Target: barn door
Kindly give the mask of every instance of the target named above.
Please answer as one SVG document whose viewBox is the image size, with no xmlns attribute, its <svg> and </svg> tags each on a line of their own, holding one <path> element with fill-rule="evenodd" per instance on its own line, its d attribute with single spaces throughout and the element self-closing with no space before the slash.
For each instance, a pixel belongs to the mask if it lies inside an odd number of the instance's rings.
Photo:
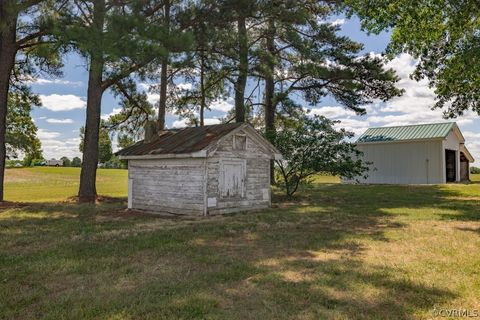
<svg viewBox="0 0 480 320">
<path fill-rule="evenodd" d="M 246 164 L 244 160 L 222 160 L 220 166 L 219 187 L 220 197 L 245 197 Z"/>
<path fill-rule="evenodd" d="M 456 152 L 452 150 L 445 150 L 446 176 L 446 181 L 449 182 L 454 182 L 457 180 L 456 177 L 456 171 L 457 173 L 456 164 Z"/>
</svg>

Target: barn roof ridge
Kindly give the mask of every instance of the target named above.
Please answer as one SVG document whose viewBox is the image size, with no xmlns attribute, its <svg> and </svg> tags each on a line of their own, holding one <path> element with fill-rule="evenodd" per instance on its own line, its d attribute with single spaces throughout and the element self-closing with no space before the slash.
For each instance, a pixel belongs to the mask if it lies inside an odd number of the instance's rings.
<svg viewBox="0 0 480 320">
<path fill-rule="evenodd" d="M 399 126 L 373 127 L 369 128 L 358 138 L 357 143 L 393 142 L 417 140 L 425 140 L 446 138 L 452 129 L 459 127 L 455 122 L 442 122 L 440 123 L 431 123 L 411 125 Z"/>
<path fill-rule="evenodd" d="M 404 125 L 386 126 L 380 126 L 370 127 L 367 129 L 375 129 L 390 128 L 394 128 L 413 127 L 420 126 L 439 125 L 443 125 L 450 124 L 452 125 L 457 123 L 454 121 L 446 121 L 444 122 L 436 122 L 428 123 L 412 124 Z"/>
</svg>

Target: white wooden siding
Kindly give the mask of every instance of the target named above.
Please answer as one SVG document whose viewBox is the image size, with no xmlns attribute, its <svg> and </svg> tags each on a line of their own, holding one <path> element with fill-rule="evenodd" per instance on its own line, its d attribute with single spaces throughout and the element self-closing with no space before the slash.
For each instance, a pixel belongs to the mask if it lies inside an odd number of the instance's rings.
<svg viewBox="0 0 480 320">
<path fill-rule="evenodd" d="M 208 209 L 209 214 L 215 214 L 231 212 L 242 210 L 254 210 L 270 207 L 270 179 L 269 175 L 270 161 L 268 156 L 265 152 L 262 147 L 258 145 L 247 135 L 246 146 L 246 150 L 235 150 L 233 147 L 233 137 L 224 140 L 218 147 L 212 157 L 207 160 L 208 181 L 207 186 L 208 197 L 210 205 Z M 245 166 L 244 196 L 223 197 L 221 192 L 224 186 L 220 186 L 222 170 L 220 165 L 233 159 L 243 159 Z"/>
<path fill-rule="evenodd" d="M 205 174 L 204 159 L 157 159 L 153 160 L 129 160 L 129 177 L 132 181 L 133 189 L 131 192 L 132 196 L 132 208 L 151 211 L 162 211 L 180 214 L 203 214 L 204 206 L 204 178 Z"/>
</svg>

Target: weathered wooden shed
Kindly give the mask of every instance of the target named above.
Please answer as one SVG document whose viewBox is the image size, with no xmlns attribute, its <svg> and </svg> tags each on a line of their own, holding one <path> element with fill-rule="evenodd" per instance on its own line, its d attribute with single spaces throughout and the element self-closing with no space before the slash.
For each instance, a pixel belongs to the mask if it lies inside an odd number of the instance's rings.
<svg viewBox="0 0 480 320">
<path fill-rule="evenodd" d="M 440 184 L 450 182 L 469 181 L 469 164 L 475 161 L 465 145 L 465 139 L 456 123 L 450 122 L 447 123 L 437 123 L 390 127 L 369 128 L 357 141 L 357 148 L 364 153 L 363 159 L 371 163 L 367 178 L 360 177 L 346 182 L 358 181 L 362 183 L 387 184 Z"/>
<path fill-rule="evenodd" d="M 232 123 L 179 129 L 164 130 L 145 141 L 141 141 L 116 153 L 122 159 L 128 160 L 128 207 L 133 209 L 180 214 L 207 215 L 266 208 L 271 205 L 270 174 L 270 161 L 282 157 L 276 148 L 250 125 L 243 123 Z"/>
</svg>

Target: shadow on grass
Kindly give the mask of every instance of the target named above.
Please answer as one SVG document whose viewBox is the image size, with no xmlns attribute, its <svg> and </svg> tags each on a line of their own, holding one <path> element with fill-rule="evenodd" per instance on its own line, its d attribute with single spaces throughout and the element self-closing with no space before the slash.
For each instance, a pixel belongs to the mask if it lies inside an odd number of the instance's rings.
<svg viewBox="0 0 480 320">
<path fill-rule="evenodd" d="M 459 192 L 435 186 L 424 187 L 320 185 L 309 190 L 296 200 L 259 213 L 239 214 L 195 220 L 183 219 L 166 219 L 145 215 L 124 215 L 125 200 L 97 205 L 57 204 L 33 204 L 0 212 L 0 224 L 2 236 L 0 267 L 3 277 L 0 287 L 1 313 L 9 317 L 58 317 L 91 318 L 95 317 L 142 318 L 176 318 L 289 319 L 293 318 L 410 319 L 456 297 L 455 292 L 427 285 L 405 275 L 401 267 L 393 268 L 379 261 L 364 261 L 369 245 L 390 242 L 386 231 L 403 228 L 406 224 L 393 219 L 404 214 L 403 209 L 434 208 L 430 218 L 477 220 L 478 201 L 457 200 Z M 410 219 L 425 219 L 420 213 Z"/>
</svg>

